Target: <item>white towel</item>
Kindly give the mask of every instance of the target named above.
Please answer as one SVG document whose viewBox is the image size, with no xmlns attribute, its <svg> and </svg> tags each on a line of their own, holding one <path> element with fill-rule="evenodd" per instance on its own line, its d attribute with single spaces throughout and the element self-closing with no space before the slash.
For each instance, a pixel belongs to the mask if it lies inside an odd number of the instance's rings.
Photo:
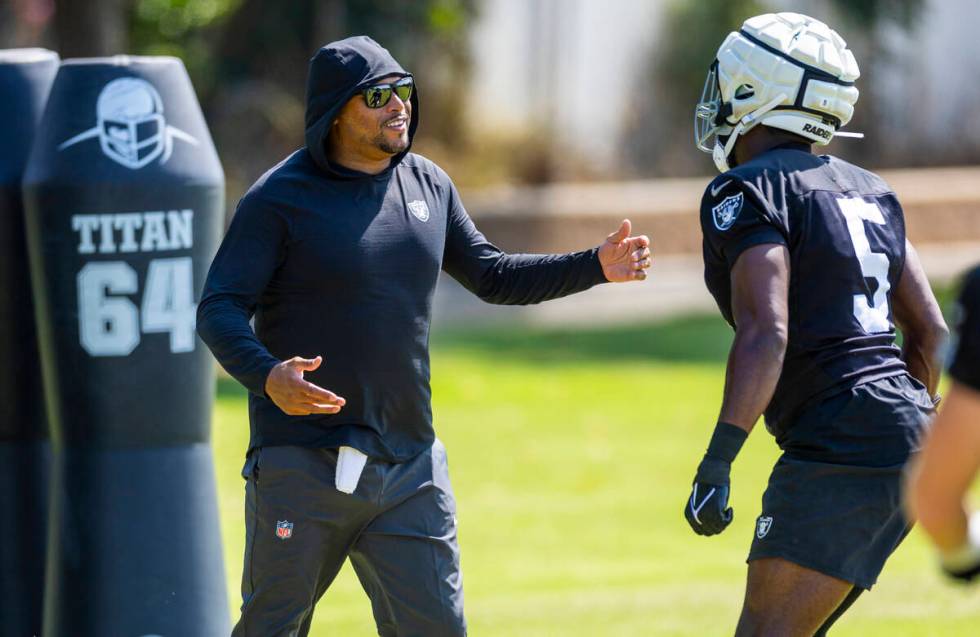
<svg viewBox="0 0 980 637">
<path fill-rule="evenodd" d="M 358 450 L 347 446 L 342 446 L 339 449 L 335 479 L 335 485 L 338 490 L 348 494 L 352 494 L 356 488 L 367 460 L 367 456 Z"/>
</svg>

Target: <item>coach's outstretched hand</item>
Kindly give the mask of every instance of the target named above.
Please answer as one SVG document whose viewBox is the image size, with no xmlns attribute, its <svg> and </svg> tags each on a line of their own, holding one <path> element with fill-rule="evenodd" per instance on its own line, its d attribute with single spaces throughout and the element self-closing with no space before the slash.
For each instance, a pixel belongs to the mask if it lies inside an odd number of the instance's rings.
<svg viewBox="0 0 980 637">
<path fill-rule="evenodd" d="M 710 536 L 721 532 L 733 521 L 733 510 L 728 504 L 730 489 L 729 473 L 730 464 L 706 456 L 699 467 L 685 511 L 685 516 L 692 529 L 699 535 Z"/>
<path fill-rule="evenodd" d="M 605 278 L 611 282 L 623 282 L 645 279 L 647 275 L 645 270 L 651 266 L 651 253 L 649 248 L 650 242 L 646 235 L 630 236 L 631 228 L 631 222 L 627 219 L 622 222 L 620 228 L 615 232 L 609 235 L 604 243 L 599 247 L 598 256 Z"/>
<path fill-rule="evenodd" d="M 273 367 L 266 380 L 265 389 L 267 395 L 286 415 L 337 414 L 345 403 L 345 399 L 304 379 L 303 372 L 316 370 L 322 362 L 322 356 L 311 359 L 294 357 Z"/>
</svg>

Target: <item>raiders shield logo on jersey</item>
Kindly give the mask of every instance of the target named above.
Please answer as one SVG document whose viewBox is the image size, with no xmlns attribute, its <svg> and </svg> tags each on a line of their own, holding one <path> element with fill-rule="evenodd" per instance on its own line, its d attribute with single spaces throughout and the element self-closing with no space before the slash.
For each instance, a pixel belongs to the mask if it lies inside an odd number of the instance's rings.
<svg viewBox="0 0 980 637">
<path fill-rule="evenodd" d="M 428 207 L 424 200 L 415 200 L 408 203 L 408 207 L 411 213 L 418 219 L 424 223 L 428 220 L 430 215 Z"/>
<path fill-rule="evenodd" d="M 721 231 L 725 231 L 733 225 L 738 216 L 743 204 L 743 195 L 740 191 L 739 193 L 725 198 L 717 205 L 712 208 L 713 218 L 714 223 L 717 229 Z"/>
</svg>

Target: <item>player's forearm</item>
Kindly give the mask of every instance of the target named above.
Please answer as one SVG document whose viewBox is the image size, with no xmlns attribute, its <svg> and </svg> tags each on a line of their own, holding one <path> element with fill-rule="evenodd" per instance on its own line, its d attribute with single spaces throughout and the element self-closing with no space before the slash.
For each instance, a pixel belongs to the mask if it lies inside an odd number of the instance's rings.
<svg viewBox="0 0 980 637">
<path fill-rule="evenodd" d="M 781 372 L 787 344 L 786 330 L 777 326 L 749 324 L 739 326 L 729 356 L 724 397 L 719 419 L 750 431 L 772 399 Z"/>
<path fill-rule="evenodd" d="M 222 295 L 208 295 L 199 304 L 197 315 L 197 328 L 198 334 L 224 369 L 251 392 L 259 396 L 265 396 L 265 384 L 269 371 L 279 362 L 258 339 L 249 324 L 249 311 L 230 298 Z"/>
<path fill-rule="evenodd" d="M 911 375 L 925 385 L 931 395 L 935 395 L 937 391 L 942 367 L 942 348 L 948 336 L 948 332 L 943 324 L 935 327 L 925 334 L 906 334 L 903 346 L 902 357 Z"/>
<path fill-rule="evenodd" d="M 906 239 L 906 259 L 904 268 L 893 296 L 893 315 L 903 335 L 903 358 L 911 375 L 924 384 L 932 395 L 936 394 L 942 364 L 941 351 L 949 335 L 947 326 L 914 247 Z"/>
<path fill-rule="evenodd" d="M 942 551 L 952 550 L 962 545 L 967 535 L 967 515 L 964 505 L 966 494 L 980 466 L 980 430 L 975 426 L 980 420 L 980 394 L 954 382 L 945 402 L 928 435 L 918 458 L 909 473 L 908 502 L 913 515 Z"/>
<path fill-rule="evenodd" d="M 967 530 L 967 514 L 963 507 L 962 492 L 951 492 L 948 477 L 942 467 L 942 459 L 936 457 L 936 452 L 927 448 L 910 471 L 910 478 L 907 490 L 910 513 L 940 551 L 947 551 L 955 549 L 965 541 Z"/>
<path fill-rule="evenodd" d="M 949 551 L 954 550 L 963 544 L 967 535 L 967 513 L 961 501 L 946 497 L 942 497 L 937 500 L 922 500 L 917 504 L 918 522 L 940 551 Z"/>
</svg>

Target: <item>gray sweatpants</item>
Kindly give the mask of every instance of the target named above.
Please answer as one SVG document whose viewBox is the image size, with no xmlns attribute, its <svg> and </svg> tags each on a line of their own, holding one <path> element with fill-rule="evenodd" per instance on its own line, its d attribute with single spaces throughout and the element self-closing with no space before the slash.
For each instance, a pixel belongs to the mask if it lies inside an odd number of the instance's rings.
<svg viewBox="0 0 980 637">
<path fill-rule="evenodd" d="M 296 637 L 308 635 L 314 607 L 348 558 L 371 601 L 379 635 L 383 637 L 458 637 L 466 634 L 456 521 L 456 505 L 449 481 L 445 449 L 438 439 L 430 449 L 401 464 L 369 460 L 355 492 L 350 495 L 335 490 L 337 450 L 294 447 L 267 447 L 252 451 L 242 472 L 246 480 L 246 542 L 242 589 L 242 614 L 232 637 Z"/>
</svg>

